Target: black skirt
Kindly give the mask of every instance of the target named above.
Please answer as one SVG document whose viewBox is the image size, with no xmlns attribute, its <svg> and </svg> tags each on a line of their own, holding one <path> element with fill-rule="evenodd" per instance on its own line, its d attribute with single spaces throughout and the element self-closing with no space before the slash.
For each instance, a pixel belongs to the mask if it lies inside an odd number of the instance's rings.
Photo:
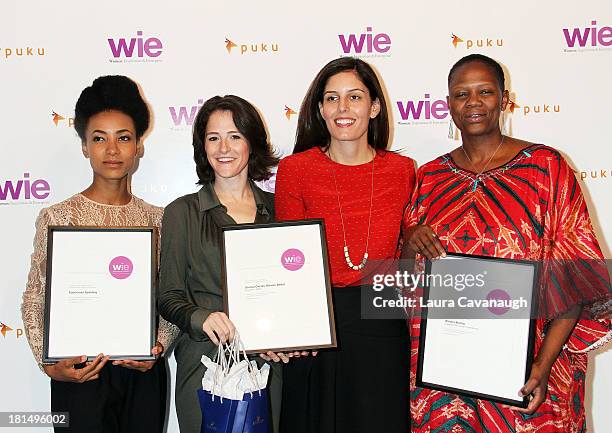
<svg viewBox="0 0 612 433">
<path fill-rule="evenodd" d="M 337 288 L 333 290 L 338 349 L 320 351 L 316 357 L 293 359 L 283 367 L 283 394 L 280 433 L 406 433 L 410 430 L 409 402 L 410 347 L 406 320 L 371 320 L 361 319 L 361 286 Z"/>
<path fill-rule="evenodd" d="M 100 370 L 99 379 L 80 383 L 51 381 L 51 410 L 55 412 L 69 412 L 69 428 L 57 427 L 53 431 L 61 433 L 162 433 L 166 417 L 167 377 L 165 358 L 160 358 L 149 371 L 142 372 L 124 367 L 111 365 L 111 360 Z"/>
</svg>

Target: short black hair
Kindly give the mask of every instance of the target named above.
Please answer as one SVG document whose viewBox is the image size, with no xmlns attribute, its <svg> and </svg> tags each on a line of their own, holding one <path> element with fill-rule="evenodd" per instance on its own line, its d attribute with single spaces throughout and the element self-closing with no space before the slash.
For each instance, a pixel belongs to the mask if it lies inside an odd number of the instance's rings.
<svg viewBox="0 0 612 433">
<path fill-rule="evenodd" d="M 86 141 L 85 132 L 90 118 L 101 112 L 115 110 L 123 113 L 131 118 L 134 124 L 137 139 L 141 138 L 149 127 L 150 113 L 146 103 L 140 94 L 137 84 L 126 76 L 116 75 L 114 76 L 102 76 L 95 79 L 91 86 L 85 88 L 80 94 L 75 107 L 74 127 L 81 140 Z"/>
<path fill-rule="evenodd" d="M 459 67 L 465 64 L 473 62 L 479 62 L 483 63 L 488 66 L 492 69 L 495 75 L 499 85 L 501 91 L 503 92 L 505 89 L 505 76 L 503 70 L 501 66 L 498 62 L 491 58 L 487 56 L 480 54 L 475 53 L 466 56 L 457 61 L 451 68 L 448 75 L 448 83 L 449 87 L 453 75 Z"/>
<path fill-rule="evenodd" d="M 249 145 L 248 177 L 253 180 L 260 181 L 269 179 L 272 175 L 272 168 L 278 164 L 279 159 L 275 154 L 269 141 L 267 132 L 262 119 L 255 107 L 244 99 L 234 95 L 215 96 L 207 100 L 199 110 L 193 125 L 193 138 L 194 160 L 196 164 L 196 171 L 199 179 L 198 184 L 203 185 L 215 179 L 215 173 L 207 158 L 205 151 L 205 136 L 207 123 L 213 112 L 220 111 L 229 111 L 238 130 L 246 139 Z"/>
<path fill-rule="evenodd" d="M 323 102 L 323 95 L 326 84 L 331 77 L 341 72 L 354 71 L 368 90 L 372 101 L 378 100 L 380 104 L 380 112 L 375 118 L 369 120 L 368 131 L 368 143 L 378 150 L 384 150 L 388 147 L 389 135 L 389 117 L 384 93 L 380 82 L 375 72 L 369 64 L 360 59 L 352 57 L 341 57 L 326 64 L 319 72 L 311 84 L 301 106 L 298 121 L 295 144 L 293 153 L 298 153 L 314 147 L 326 148 L 330 143 L 331 137 L 318 105 Z"/>
</svg>

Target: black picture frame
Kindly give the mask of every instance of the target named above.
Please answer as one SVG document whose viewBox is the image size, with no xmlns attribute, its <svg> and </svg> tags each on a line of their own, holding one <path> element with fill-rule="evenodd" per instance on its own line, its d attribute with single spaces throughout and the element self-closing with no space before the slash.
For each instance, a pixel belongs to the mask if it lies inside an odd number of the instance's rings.
<svg viewBox="0 0 612 433">
<path fill-rule="evenodd" d="M 473 398 L 480 399 L 522 408 L 526 408 L 529 403 L 529 397 L 518 398 L 518 388 L 516 400 L 466 389 L 460 389 L 443 385 L 445 384 L 427 382 L 423 380 L 423 370 L 426 345 L 428 312 L 427 303 L 429 296 L 430 288 L 428 283 L 429 279 L 425 278 L 425 283 L 423 287 L 423 298 L 420 323 L 419 350 L 417 360 L 416 379 L 415 383 L 417 387 L 427 388 Z M 540 266 L 538 262 L 527 260 L 521 260 L 457 253 L 447 253 L 447 256 L 468 259 L 506 263 L 509 265 L 533 267 L 533 277 L 531 289 L 531 309 L 529 321 L 529 330 L 525 346 L 527 351 L 526 356 L 524 384 L 529 379 L 534 357 L 537 306 L 538 298 L 536 291 L 540 276 Z M 427 259 L 425 267 L 425 275 L 431 275 L 432 261 Z"/>
</svg>

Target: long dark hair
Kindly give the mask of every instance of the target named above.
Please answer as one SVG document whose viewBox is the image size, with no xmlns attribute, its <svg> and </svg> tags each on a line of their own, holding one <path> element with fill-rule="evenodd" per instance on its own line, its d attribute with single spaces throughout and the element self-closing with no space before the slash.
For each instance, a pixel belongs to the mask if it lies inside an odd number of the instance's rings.
<svg viewBox="0 0 612 433">
<path fill-rule="evenodd" d="M 360 59 L 349 57 L 343 57 L 331 61 L 323 67 L 312 82 L 302 103 L 299 114 L 295 145 L 292 153 L 299 153 L 314 147 L 326 148 L 329 144 L 331 137 L 319 109 L 319 104 L 323 102 L 323 95 L 326 84 L 331 77 L 341 72 L 352 71 L 356 73 L 368 90 L 372 101 L 379 100 L 380 106 L 380 112 L 374 119 L 370 119 L 368 129 L 368 143 L 378 150 L 384 150 L 388 147 L 389 133 L 389 117 L 385 97 L 379 80 L 371 66 Z"/>
</svg>

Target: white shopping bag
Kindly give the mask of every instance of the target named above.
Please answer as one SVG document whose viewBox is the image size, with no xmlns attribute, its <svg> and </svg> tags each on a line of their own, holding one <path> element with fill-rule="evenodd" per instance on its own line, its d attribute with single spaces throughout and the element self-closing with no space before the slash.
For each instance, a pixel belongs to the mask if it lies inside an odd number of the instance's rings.
<svg viewBox="0 0 612 433">
<path fill-rule="evenodd" d="M 249 361 L 247 357 L 237 332 L 234 340 L 227 344 L 220 344 L 214 360 L 203 354 L 201 361 L 206 368 L 202 383 L 203 390 L 209 392 L 214 396 L 236 400 L 242 400 L 245 393 L 252 393 L 261 390 L 266 387 L 271 366 L 264 364 L 260 370 L 255 361 Z"/>
</svg>

